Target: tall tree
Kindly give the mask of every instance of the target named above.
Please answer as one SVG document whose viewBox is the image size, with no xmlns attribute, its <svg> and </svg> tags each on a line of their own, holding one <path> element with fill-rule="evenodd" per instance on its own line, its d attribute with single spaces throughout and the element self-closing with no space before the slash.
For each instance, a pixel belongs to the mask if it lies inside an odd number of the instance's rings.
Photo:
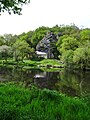
<svg viewBox="0 0 90 120">
<path fill-rule="evenodd" d="M 2 45 L 1 47 L 0 45 L 0 55 L 3 59 L 4 57 L 4 59 L 7 63 L 7 58 L 8 58 L 11 52 L 11 48 L 10 47 L 6 45 Z"/>
<path fill-rule="evenodd" d="M 4 37 L 4 44 L 8 46 L 12 46 L 16 41 L 18 38 L 18 36 L 16 35 L 13 36 L 12 34 L 4 34 L 3 39 Z"/>
<path fill-rule="evenodd" d="M 76 64 L 79 68 L 84 69 L 90 68 L 90 44 L 89 43 L 87 44 L 80 48 L 80 47 L 75 50 L 74 52 L 73 61 L 75 64 L 75 66 Z"/>
<path fill-rule="evenodd" d="M 63 53 L 67 51 L 68 50 L 75 50 L 78 46 L 78 42 L 76 38 L 72 37 L 67 35 L 68 36 L 65 35 L 60 39 L 59 40 L 57 43 L 57 47 L 60 53 Z"/>
<path fill-rule="evenodd" d="M 16 62 L 17 61 L 18 63 L 19 60 L 23 61 L 24 59 L 25 58 L 30 59 L 31 57 L 32 56 L 33 56 L 35 52 L 34 53 L 34 48 L 29 47 L 29 45 L 26 41 L 19 39 L 13 44 L 12 48 L 14 52 L 14 57 Z"/>
</svg>

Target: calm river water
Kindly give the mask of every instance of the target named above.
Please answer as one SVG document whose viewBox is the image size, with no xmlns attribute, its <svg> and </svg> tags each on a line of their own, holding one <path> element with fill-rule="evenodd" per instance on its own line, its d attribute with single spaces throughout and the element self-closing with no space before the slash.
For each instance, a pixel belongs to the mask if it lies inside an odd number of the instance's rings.
<svg viewBox="0 0 90 120">
<path fill-rule="evenodd" d="M 78 96 L 90 94 L 90 71 L 85 72 L 79 71 L 72 71 L 60 70 L 56 72 L 46 72 L 39 69 L 28 69 L 28 70 L 21 68 L 11 67 L 7 67 L 3 66 L 5 67 L 0 67 L 0 81 L 4 82 L 7 81 L 14 81 L 18 82 L 20 81 L 24 82 L 26 86 L 29 86 L 33 84 L 41 88 L 46 88 L 60 91 L 61 92 L 71 96 Z"/>
</svg>

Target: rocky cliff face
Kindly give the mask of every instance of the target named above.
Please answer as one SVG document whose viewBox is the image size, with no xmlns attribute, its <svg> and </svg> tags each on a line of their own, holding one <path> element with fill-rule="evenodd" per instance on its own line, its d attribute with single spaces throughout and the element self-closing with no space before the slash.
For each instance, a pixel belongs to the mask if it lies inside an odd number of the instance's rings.
<svg viewBox="0 0 90 120">
<path fill-rule="evenodd" d="M 47 54 L 47 58 L 51 58 L 54 57 L 54 48 L 57 46 L 55 45 L 57 41 L 57 36 L 52 32 L 48 32 L 44 38 L 37 44 L 36 49 L 38 51 L 42 52 L 46 52 Z"/>
</svg>

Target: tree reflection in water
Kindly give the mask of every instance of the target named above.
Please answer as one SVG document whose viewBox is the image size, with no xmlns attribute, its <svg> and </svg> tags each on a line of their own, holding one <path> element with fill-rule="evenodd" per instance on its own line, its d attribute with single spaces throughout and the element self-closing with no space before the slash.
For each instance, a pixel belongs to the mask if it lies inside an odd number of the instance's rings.
<svg viewBox="0 0 90 120">
<path fill-rule="evenodd" d="M 39 74 L 41 76 L 37 77 L 38 74 L 36 74 L 36 76 L 34 78 L 34 82 L 41 88 L 55 89 L 55 83 L 58 82 L 58 77 L 57 77 L 59 73 L 60 72 L 43 72 Z"/>
<path fill-rule="evenodd" d="M 79 96 L 85 94 L 90 93 L 90 75 L 88 71 L 87 72 L 75 71 L 67 71 L 63 70 L 56 72 L 46 72 L 39 69 L 29 69 L 27 70 L 22 68 L 14 67 L 0 67 L 0 81 L 6 81 L 25 82 L 23 83 L 27 86 L 31 86 L 32 84 L 36 85 L 42 89 L 45 88 L 56 90 L 57 90 L 68 95 L 75 96 Z"/>
</svg>

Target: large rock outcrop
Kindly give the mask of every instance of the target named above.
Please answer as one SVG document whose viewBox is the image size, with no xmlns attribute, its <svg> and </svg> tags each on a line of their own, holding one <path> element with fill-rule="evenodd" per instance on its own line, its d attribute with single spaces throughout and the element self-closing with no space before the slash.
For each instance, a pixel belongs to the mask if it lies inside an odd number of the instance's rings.
<svg viewBox="0 0 90 120">
<path fill-rule="evenodd" d="M 47 53 L 47 58 L 53 58 L 54 56 L 54 50 L 56 46 L 57 38 L 57 36 L 52 32 L 48 32 L 44 38 L 37 44 L 36 49 L 38 51 Z"/>
</svg>

